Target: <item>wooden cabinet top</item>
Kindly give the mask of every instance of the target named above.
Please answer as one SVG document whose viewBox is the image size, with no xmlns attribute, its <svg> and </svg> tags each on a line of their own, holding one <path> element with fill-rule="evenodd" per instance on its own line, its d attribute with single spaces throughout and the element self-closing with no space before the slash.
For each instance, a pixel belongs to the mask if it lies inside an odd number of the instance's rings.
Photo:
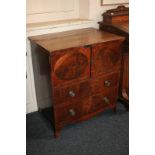
<svg viewBox="0 0 155 155">
<path fill-rule="evenodd" d="M 84 29 L 74 30 L 70 31 L 55 33 L 43 35 L 31 37 L 29 37 L 30 40 L 35 43 L 47 50 L 50 53 L 54 51 L 71 48 L 76 47 L 85 46 L 94 44 L 98 43 L 102 43 L 115 40 L 122 40 L 125 38 L 117 35 L 102 31 L 92 28 L 86 28 Z"/>
</svg>

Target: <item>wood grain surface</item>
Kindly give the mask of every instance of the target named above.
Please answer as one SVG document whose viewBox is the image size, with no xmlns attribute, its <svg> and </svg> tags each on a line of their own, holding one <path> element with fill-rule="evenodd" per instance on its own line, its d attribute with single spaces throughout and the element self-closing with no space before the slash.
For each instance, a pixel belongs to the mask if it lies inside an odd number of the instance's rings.
<svg viewBox="0 0 155 155">
<path fill-rule="evenodd" d="M 69 31 L 57 33 L 44 35 L 32 37 L 28 38 L 45 49 L 50 53 L 59 50 L 66 49 L 76 47 L 85 46 L 94 44 L 98 43 L 102 43 L 114 40 L 121 40 L 124 38 L 120 36 L 119 36 L 109 33 L 97 30 L 98 29 L 90 28 L 85 28 L 87 29 L 82 29 Z"/>
</svg>

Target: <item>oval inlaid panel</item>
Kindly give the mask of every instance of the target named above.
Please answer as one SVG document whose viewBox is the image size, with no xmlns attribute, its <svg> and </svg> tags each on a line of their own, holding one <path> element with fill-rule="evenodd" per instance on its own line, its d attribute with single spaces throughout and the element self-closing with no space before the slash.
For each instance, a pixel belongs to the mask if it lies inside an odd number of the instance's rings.
<svg viewBox="0 0 155 155">
<path fill-rule="evenodd" d="M 119 50 L 114 50 L 114 49 L 112 50 L 108 48 L 102 48 L 98 53 L 97 58 L 96 56 L 96 61 L 100 63 L 98 63 L 99 66 L 97 67 L 101 69 L 106 67 L 109 68 L 117 66 L 120 62 L 121 58 L 121 54 L 120 54 Z"/>
<path fill-rule="evenodd" d="M 64 80 L 72 80 L 79 77 L 84 73 L 87 66 L 88 66 L 88 62 L 87 58 L 84 54 L 77 52 L 76 52 L 72 54 L 66 54 L 59 59 L 57 61 L 54 67 L 54 72 L 59 79 Z"/>
</svg>

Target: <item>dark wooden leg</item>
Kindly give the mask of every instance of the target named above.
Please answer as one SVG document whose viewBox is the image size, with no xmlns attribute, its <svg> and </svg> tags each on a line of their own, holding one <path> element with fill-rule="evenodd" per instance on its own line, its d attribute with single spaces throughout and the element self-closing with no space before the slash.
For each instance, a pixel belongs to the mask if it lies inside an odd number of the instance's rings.
<svg viewBox="0 0 155 155">
<path fill-rule="evenodd" d="M 60 135 L 61 129 L 59 128 L 56 129 L 55 127 L 54 134 L 54 138 L 56 138 L 60 137 Z"/>
<path fill-rule="evenodd" d="M 113 112 L 117 113 L 116 112 L 117 110 L 117 106 L 116 105 L 112 108 Z"/>
<path fill-rule="evenodd" d="M 44 110 L 40 108 L 39 107 L 38 112 L 42 112 Z"/>
</svg>

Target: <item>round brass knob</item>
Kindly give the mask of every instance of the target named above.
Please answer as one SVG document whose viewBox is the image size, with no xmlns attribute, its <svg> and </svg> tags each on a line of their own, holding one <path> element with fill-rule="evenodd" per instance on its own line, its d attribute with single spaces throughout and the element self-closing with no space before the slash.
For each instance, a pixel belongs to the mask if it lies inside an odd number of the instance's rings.
<svg viewBox="0 0 155 155">
<path fill-rule="evenodd" d="M 109 87 L 111 83 L 109 82 L 111 81 L 105 80 L 104 83 L 105 86 L 108 87 Z"/>
<path fill-rule="evenodd" d="M 110 101 L 107 97 L 103 97 L 103 99 L 104 103 L 109 104 L 110 102 Z"/>
<path fill-rule="evenodd" d="M 74 109 L 69 109 L 69 113 L 71 116 L 75 116 L 76 113 L 75 113 Z"/>
<path fill-rule="evenodd" d="M 75 97 L 75 95 L 74 91 L 69 91 L 69 95 L 72 97 Z"/>
</svg>

